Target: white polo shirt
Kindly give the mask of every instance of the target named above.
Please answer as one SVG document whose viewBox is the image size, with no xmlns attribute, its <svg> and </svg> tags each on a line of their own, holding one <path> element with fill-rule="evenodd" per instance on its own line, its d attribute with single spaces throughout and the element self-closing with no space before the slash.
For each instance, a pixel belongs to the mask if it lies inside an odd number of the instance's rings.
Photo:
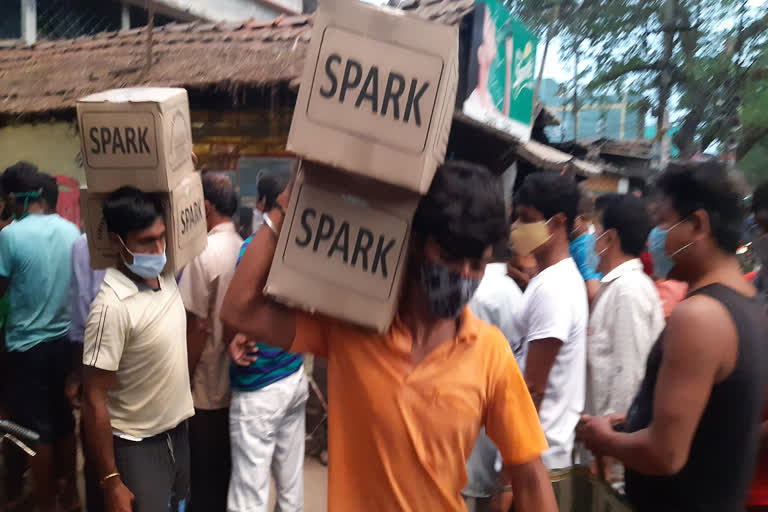
<svg viewBox="0 0 768 512">
<path fill-rule="evenodd" d="M 106 272 L 103 284 L 92 304 L 85 331 L 83 364 L 117 373 L 117 385 L 108 394 L 107 407 L 111 420 L 111 426 L 116 433 L 139 439 L 156 435 L 173 428 L 194 414 L 188 369 L 186 339 L 186 312 L 174 278 L 171 274 L 160 276 L 160 290 L 138 285 L 116 268 L 109 268 Z"/>
</svg>

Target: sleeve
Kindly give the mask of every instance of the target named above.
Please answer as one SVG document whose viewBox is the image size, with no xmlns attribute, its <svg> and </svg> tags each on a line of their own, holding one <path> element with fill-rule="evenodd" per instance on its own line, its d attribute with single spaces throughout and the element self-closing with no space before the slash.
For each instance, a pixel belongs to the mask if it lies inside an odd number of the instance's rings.
<svg viewBox="0 0 768 512">
<path fill-rule="evenodd" d="M 209 274 L 206 270 L 202 254 L 193 259 L 185 268 L 178 285 L 179 291 L 186 310 L 200 318 L 207 319 L 209 315 L 210 301 L 212 294 L 211 288 L 216 284 L 209 278 Z"/>
<path fill-rule="evenodd" d="M 536 410 L 522 375 L 508 346 L 503 342 L 504 352 L 495 356 L 491 373 L 489 386 L 490 390 L 485 419 L 486 432 L 499 449 L 504 465 L 517 465 L 527 463 L 539 457 L 548 447 Z"/>
<path fill-rule="evenodd" d="M 641 296 L 633 296 L 627 293 L 619 293 L 614 300 L 614 308 L 611 316 L 613 320 L 608 338 L 611 342 L 615 351 L 614 356 L 615 366 L 610 369 L 610 378 L 605 388 L 610 390 L 606 413 L 618 413 L 628 411 L 643 375 L 646 358 L 654 341 L 649 320 L 653 313 Z"/>
<path fill-rule="evenodd" d="M 12 254 L 13 250 L 12 243 L 12 239 L 7 228 L 0 232 L 0 276 L 5 277 L 11 277 L 13 269 L 13 259 Z"/>
<path fill-rule="evenodd" d="M 296 314 L 296 333 L 290 351 L 297 353 L 310 353 L 322 357 L 328 357 L 328 334 L 330 320 L 321 316 L 299 311 Z"/>
<path fill-rule="evenodd" d="M 539 284 L 532 294 L 525 312 L 527 316 L 527 329 L 525 333 L 525 343 L 548 338 L 555 338 L 564 343 L 568 340 L 569 331 L 572 323 L 572 310 L 570 303 L 572 296 L 565 290 L 558 288 L 558 283 L 549 281 Z"/>
<path fill-rule="evenodd" d="M 70 330 L 70 340 L 74 342 L 83 343 L 85 327 L 90 308 L 90 294 L 92 274 L 88 260 L 83 261 L 79 253 L 81 249 L 80 245 L 77 241 L 72 247 L 71 261 L 72 271 L 69 294 L 69 305 L 71 321 Z M 87 252 L 87 245 L 85 249 Z"/>
<path fill-rule="evenodd" d="M 109 371 L 114 371 L 118 369 L 129 330 L 129 321 L 128 314 L 124 306 L 116 299 L 111 301 L 107 298 L 110 291 L 106 291 L 103 287 L 92 306 L 86 323 L 83 352 L 83 364 Z"/>
</svg>

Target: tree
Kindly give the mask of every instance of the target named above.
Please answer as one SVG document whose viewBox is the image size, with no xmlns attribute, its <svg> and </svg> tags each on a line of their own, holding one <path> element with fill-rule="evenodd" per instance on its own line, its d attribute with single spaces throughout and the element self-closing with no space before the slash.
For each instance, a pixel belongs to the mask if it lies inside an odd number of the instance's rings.
<svg viewBox="0 0 768 512">
<path fill-rule="evenodd" d="M 581 36 L 587 48 L 585 59 L 592 62 L 588 91 L 642 92 L 649 101 L 657 121 L 657 137 L 664 134 L 664 116 L 671 98 L 682 127 L 674 137 L 683 157 L 691 156 L 698 148 L 705 148 L 714 142 L 737 141 L 739 155 L 746 154 L 755 143 L 765 137 L 768 119 L 750 119 L 749 126 L 745 118 L 758 115 L 741 104 L 747 93 L 768 77 L 768 63 L 760 59 L 765 55 L 768 38 L 768 8 L 750 6 L 743 0 L 584 0 L 562 6 L 554 33 L 561 38 Z M 546 28 L 547 12 L 537 0 L 522 0 L 509 7 L 536 31 Z M 565 59 L 574 58 L 565 45 Z"/>
</svg>

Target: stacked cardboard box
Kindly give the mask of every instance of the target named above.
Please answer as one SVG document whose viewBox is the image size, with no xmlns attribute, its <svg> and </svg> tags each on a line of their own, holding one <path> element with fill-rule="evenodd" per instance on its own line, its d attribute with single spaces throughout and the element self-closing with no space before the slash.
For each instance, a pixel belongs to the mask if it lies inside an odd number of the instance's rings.
<svg viewBox="0 0 768 512">
<path fill-rule="evenodd" d="M 454 107 L 458 74 L 458 28 L 432 23 L 394 9 L 378 7 L 354 0 L 322 0 L 315 18 L 311 40 L 288 141 L 288 149 L 304 158 L 294 188 L 265 291 L 279 301 L 384 332 L 388 328 L 395 313 L 406 266 L 412 219 L 421 194 L 427 193 L 436 169 L 444 160 Z"/>
<path fill-rule="evenodd" d="M 103 200 L 113 191 L 123 186 L 133 186 L 143 191 L 158 194 L 163 205 L 167 234 L 167 263 L 165 271 L 177 273 L 207 246 L 207 234 L 202 183 L 192 161 L 192 141 L 187 90 L 174 88 L 132 88 L 111 90 L 85 97 L 78 101 L 77 108 L 81 139 L 81 150 L 88 188 L 81 191 L 81 208 L 85 219 L 92 268 L 99 269 L 114 265 L 118 257 L 114 245 L 110 243 L 102 213 Z"/>
</svg>

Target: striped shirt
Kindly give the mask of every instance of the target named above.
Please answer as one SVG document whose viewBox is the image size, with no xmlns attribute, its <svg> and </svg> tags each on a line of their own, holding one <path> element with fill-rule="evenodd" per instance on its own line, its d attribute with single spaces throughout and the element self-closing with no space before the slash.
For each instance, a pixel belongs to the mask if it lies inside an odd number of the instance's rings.
<svg viewBox="0 0 768 512">
<path fill-rule="evenodd" d="M 290 353 L 263 343 L 259 342 L 255 345 L 258 349 L 258 358 L 248 366 L 242 366 L 232 363 L 230 367 L 230 376 L 231 388 L 236 391 L 254 391 L 263 388 L 296 372 L 303 365 L 303 356 L 296 354 Z M 245 240 L 241 248 L 237 263 L 239 263 L 246 249 L 253 239 L 253 235 Z"/>
</svg>

